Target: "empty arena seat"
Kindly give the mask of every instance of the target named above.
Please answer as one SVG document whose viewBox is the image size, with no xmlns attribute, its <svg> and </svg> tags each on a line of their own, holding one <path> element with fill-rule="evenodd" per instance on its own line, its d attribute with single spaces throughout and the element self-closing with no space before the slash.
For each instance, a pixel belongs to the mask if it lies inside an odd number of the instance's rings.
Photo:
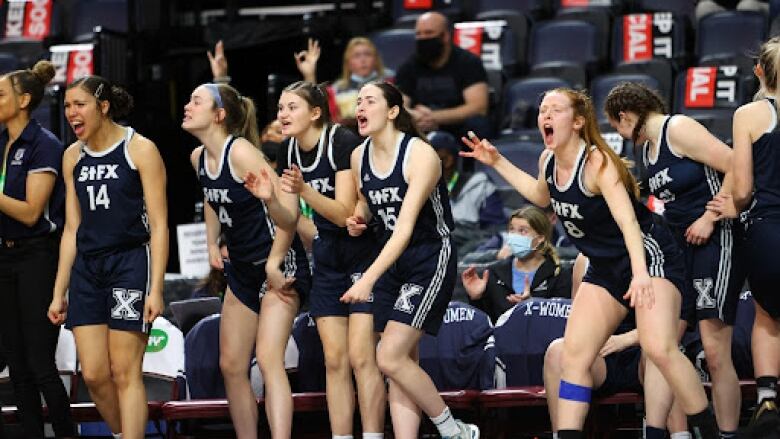
<svg viewBox="0 0 780 439">
<path fill-rule="evenodd" d="M 614 66 L 624 63 L 633 62 L 643 62 L 660 59 L 669 61 L 676 66 L 685 65 L 689 56 L 687 36 L 688 26 L 685 21 L 671 12 L 656 12 L 652 13 L 634 13 L 618 17 L 613 26 L 611 59 Z"/>
<path fill-rule="evenodd" d="M 401 28 L 392 28 L 373 33 L 370 38 L 377 48 L 382 57 L 384 65 L 396 71 L 415 52 L 415 33 L 413 29 Z"/>
<path fill-rule="evenodd" d="M 607 117 L 604 111 L 604 105 L 608 94 L 612 88 L 621 83 L 628 82 L 635 82 L 644 84 L 650 88 L 660 92 L 658 80 L 650 76 L 641 74 L 608 74 L 595 77 L 591 84 L 590 92 L 597 118 L 599 124 L 607 123 Z M 668 96 L 662 95 L 668 106 L 669 101 Z"/>
<path fill-rule="evenodd" d="M 701 19 L 698 25 L 696 52 L 699 64 L 710 65 L 737 64 L 746 72 L 754 65 L 751 55 L 757 53 L 761 43 L 766 39 L 767 29 L 767 19 L 764 14 L 756 11 L 724 11 L 707 15 Z"/>
<path fill-rule="evenodd" d="M 594 25 L 587 22 L 575 20 L 552 20 L 537 24 L 532 28 L 529 52 L 529 73 L 533 76 L 558 76 L 569 81 L 575 88 L 583 88 L 587 82 L 588 73 L 592 73 L 598 69 L 604 58 L 603 46 L 599 42 L 598 31 Z"/>
</svg>

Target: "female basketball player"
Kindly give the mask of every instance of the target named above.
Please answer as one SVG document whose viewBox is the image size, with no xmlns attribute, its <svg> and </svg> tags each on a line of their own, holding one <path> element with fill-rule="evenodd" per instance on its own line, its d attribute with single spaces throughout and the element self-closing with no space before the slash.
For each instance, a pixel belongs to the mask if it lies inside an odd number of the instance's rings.
<svg viewBox="0 0 780 439">
<path fill-rule="evenodd" d="M 664 202 L 664 216 L 683 252 L 686 266 L 685 294 L 697 298 L 695 314 L 698 321 L 703 345 L 712 382 L 713 404 L 722 437 L 735 437 L 739 421 L 741 397 L 737 375 L 731 357 L 731 340 L 739 295 L 742 285 L 731 276 L 736 262 L 732 257 L 733 240 L 731 219 L 719 220 L 716 214 L 706 209 L 706 205 L 721 189 L 720 173 L 724 174 L 731 168 L 732 150 L 693 119 L 684 115 L 666 115 L 664 101 L 653 91 L 640 83 L 623 83 L 612 89 L 605 102 L 605 110 L 611 124 L 622 137 L 633 140 L 636 145 L 644 145 L 642 157 L 649 176 L 649 190 L 656 198 Z M 731 190 L 724 187 L 723 192 L 727 193 Z"/>
<path fill-rule="evenodd" d="M 435 335 L 439 329 L 456 280 L 456 256 L 450 242 L 450 232 L 453 226 L 446 186 L 442 178 L 441 163 L 434 149 L 421 138 L 404 106 L 401 93 L 390 83 L 376 82 L 361 87 L 356 115 L 360 134 L 369 138 L 352 153 L 352 171 L 361 192 L 354 216 L 346 220 L 352 234 L 357 235 L 367 230 L 366 222 L 373 217 L 382 223 L 385 235 L 384 244 L 375 261 L 343 296 L 341 300 L 348 303 L 367 302 L 374 292 L 374 313 L 376 330 L 384 333 L 376 356 L 379 367 L 390 380 L 389 399 L 395 437 L 417 437 L 417 406 L 427 414 L 444 438 L 477 439 L 480 431 L 476 426 L 456 421 L 443 401 L 429 376 L 420 368 L 415 359 L 418 343 L 424 331 Z"/>
<path fill-rule="evenodd" d="M 206 203 L 205 215 L 211 265 L 225 269 L 228 285 L 223 305 L 220 332 L 220 364 L 230 405 L 230 413 L 238 438 L 253 438 L 257 436 L 258 413 L 256 399 L 251 389 L 248 371 L 254 346 L 266 387 L 265 408 L 272 434 L 276 438 L 289 438 L 291 434 L 292 412 L 292 396 L 284 365 L 284 353 L 298 308 L 309 288 L 310 274 L 305 252 L 294 231 L 298 215 L 298 197 L 281 191 L 274 171 L 267 163 L 257 147 L 259 142 L 253 102 L 226 84 L 204 84 L 194 90 L 186 107 L 182 127 L 204 144 L 192 151 L 191 160 L 203 189 Z M 216 242 L 221 231 L 225 234 L 230 260 L 223 261 Z"/>
<path fill-rule="evenodd" d="M 168 239 L 165 167 L 155 144 L 129 128 L 116 123 L 132 109 L 132 97 L 122 89 L 97 76 L 88 76 L 70 83 L 65 94 L 65 115 L 78 139 L 64 153 L 63 169 L 66 191 L 66 217 L 61 246 L 59 264 L 49 316 L 53 323 L 65 322 L 73 330 L 83 377 L 99 412 L 116 436 L 135 439 L 144 437 L 147 415 L 147 402 L 142 376 L 142 361 L 151 324 L 163 309 L 163 280 L 168 254 Z"/>
<path fill-rule="evenodd" d="M 599 133 L 591 101 L 586 95 L 569 89 L 557 89 L 546 92 L 537 121 L 547 149 L 540 157 L 538 179 L 528 175 L 507 161 L 490 142 L 473 137 L 463 140 L 473 151 L 461 153 L 493 167 L 527 199 L 540 206 L 552 204 L 569 237 L 582 253 L 589 257 L 590 266 L 575 298 L 564 337 L 563 368 L 559 391 L 558 436 L 562 439 L 583 437 L 581 431 L 590 401 L 592 384 L 589 369 L 601 348 L 631 307 L 635 308 L 641 347 L 670 383 L 695 429 L 704 437 L 717 437 L 714 420 L 707 407 L 707 399 L 694 368 L 677 348 L 677 324 L 684 271 L 680 252 L 668 230 L 660 224 L 654 224 L 651 213 L 637 201 L 639 188 L 625 165 L 606 144 Z"/>
</svg>

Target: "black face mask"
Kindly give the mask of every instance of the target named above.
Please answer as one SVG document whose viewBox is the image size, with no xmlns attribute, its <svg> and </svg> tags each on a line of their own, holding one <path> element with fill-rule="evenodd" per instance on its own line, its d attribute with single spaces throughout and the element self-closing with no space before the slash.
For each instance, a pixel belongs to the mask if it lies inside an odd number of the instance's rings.
<svg viewBox="0 0 780 439">
<path fill-rule="evenodd" d="M 432 63 L 440 57 L 444 49 L 444 44 L 440 36 L 436 37 L 416 40 L 416 55 L 419 61 L 425 63 Z"/>
</svg>

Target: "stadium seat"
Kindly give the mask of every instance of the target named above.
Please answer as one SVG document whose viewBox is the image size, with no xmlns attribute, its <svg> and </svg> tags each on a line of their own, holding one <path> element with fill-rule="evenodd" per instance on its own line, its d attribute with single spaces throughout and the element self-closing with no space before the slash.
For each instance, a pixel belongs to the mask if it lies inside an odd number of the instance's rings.
<svg viewBox="0 0 780 439">
<path fill-rule="evenodd" d="M 643 12 L 672 12 L 676 17 L 680 17 L 689 26 L 695 23 L 695 1 L 665 0 L 635 0 L 635 10 Z"/>
<path fill-rule="evenodd" d="M 503 383 L 497 369 L 497 388 L 539 385 L 543 385 L 543 365 L 546 349 L 552 341 L 563 336 L 566 323 L 571 305 L 571 299 L 547 299 L 531 298 L 506 311 L 497 321 L 494 329 L 496 348 L 497 363 L 505 374 Z"/>
<path fill-rule="evenodd" d="M 507 10 L 516 11 L 525 15 L 532 19 L 542 18 L 551 14 L 551 6 L 547 0 L 476 0 L 475 10 L 478 15 L 488 11 Z"/>
<path fill-rule="evenodd" d="M 421 339 L 419 349 L 419 363 L 432 379 L 438 390 L 451 390 L 464 389 L 481 390 L 494 388 L 495 354 L 491 323 L 489 317 L 482 311 L 468 304 L 453 301 L 449 303 L 443 319 L 443 323 L 436 337 L 426 334 Z"/>
<path fill-rule="evenodd" d="M 657 12 L 653 13 L 639 13 L 620 16 L 613 25 L 611 58 L 614 67 L 624 63 L 646 62 L 652 60 L 666 60 L 676 67 L 681 67 L 687 65 L 690 55 L 688 47 L 689 43 L 687 36 L 689 28 L 685 20 L 669 12 Z"/>
<path fill-rule="evenodd" d="M 0 54 L 0 74 L 5 74 L 12 71 L 19 69 L 19 61 L 17 57 L 13 53 L 5 52 Z"/>
<path fill-rule="evenodd" d="M 392 0 L 392 11 L 394 22 L 398 25 L 404 27 L 414 27 L 414 23 L 420 14 L 430 11 L 436 11 L 441 13 L 448 17 L 453 22 L 458 21 L 464 18 L 465 10 L 465 0 Z"/>
<path fill-rule="evenodd" d="M 637 74 L 650 76 L 658 82 L 658 89 L 662 96 L 667 96 L 667 104 L 670 104 L 673 96 L 674 70 L 672 63 L 664 59 L 649 59 L 651 60 L 632 62 L 625 62 L 618 65 L 613 68 L 613 73 L 628 74 Z"/>
<path fill-rule="evenodd" d="M 650 76 L 641 74 L 608 74 L 596 77 L 591 83 L 590 92 L 597 118 L 598 124 L 604 124 L 608 122 L 607 117 L 604 111 L 604 105 L 608 94 L 612 88 L 621 83 L 626 82 L 634 82 L 641 83 L 651 88 L 660 92 L 658 80 Z M 662 96 L 665 100 L 668 108 L 669 101 L 668 96 Z"/>
<path fill-rule="evenodd" d="M 725 11 L 711 14 L 702 18 L 698 24 L 696 52 L 699 64 L 704 65 L 714 65 L 735 64 L 741 67 L 744 72 L 748 72 L 753 65 L 751 54 L 757 53 L 761 43 L 766 39 L 767 29 L 767 18 L 763 13 L 752 11 Z"/>
<path fill-rule="evenodd" d="M 602 46 L 599 42 L 598 32 L 595 26 L 587 22 L 574 20 L 552 20 L 537 24 L 532 28 L 529 52 L 529 71 L 531 76 L 558 76 L 566 80 L 576 88 L 584 88 L 587 82 L 588 74 L 593 74 L 599 69 L 604 58 L 605 53 Z"/>
<path fill-rule="evenodd" d="M 528 17 L 521 12 L 505 9 L 503 10 L 492 10 L 481 12 L 476 15 L 476 20 L 503 20 L 507 22 L 507 25 L 514 35 L 515 59 L 514 75 L 518 75 L 525 71 L 525 65 L 527 61 L 527 42 L 530 30 L 530 25 Z"/>
<path fill-rule="evenodd" d="M 385 66 L 396 71 L 408 58 L 414 55 L 415 49 L 415 33 L 413 29 L 397 28 L 392 28 L 373 33 L 370 38 L 377 47 Z"/>
<path fill-rule="evenodd" d="M 608 8 L 594 7 L 570 7 L 557 10 L 555 20 L 574 20 L 587 22 L 593 25 L 597 31 L 597 41 L 600 53 L 608 53 L 613 16 Z"/>
<path fill-rule="evenodd" d="M 538 133 L 537 122 L 538 109 L 544 92 L 558 87 L 572 87 L 565 80 L 555 77 L 530 77 L 511 81 L 505 88 L 504 96 L 503 121 L 502 128 L 508 128 L 512 131 L 530 130 Z"/>
</svg>

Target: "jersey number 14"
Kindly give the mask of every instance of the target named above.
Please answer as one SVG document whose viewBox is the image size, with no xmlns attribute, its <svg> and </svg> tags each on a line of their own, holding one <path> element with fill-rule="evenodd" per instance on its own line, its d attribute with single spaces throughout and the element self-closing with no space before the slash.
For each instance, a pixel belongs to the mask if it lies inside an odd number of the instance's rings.
<svg viewBox="0 0 780 439">
<path fill-rule="evenodd" d="M 110 209 L 110 200 L 108 196 L 107 185 L 102 183 L 98 188 L 96 193 L 95 186 L 89 185 L 85 187 L 87 191 L 89 196 L 90 206 L 90 210 L 95 211 L 98 206 L 102 206 L 106 209 Z"/>
</svg>

